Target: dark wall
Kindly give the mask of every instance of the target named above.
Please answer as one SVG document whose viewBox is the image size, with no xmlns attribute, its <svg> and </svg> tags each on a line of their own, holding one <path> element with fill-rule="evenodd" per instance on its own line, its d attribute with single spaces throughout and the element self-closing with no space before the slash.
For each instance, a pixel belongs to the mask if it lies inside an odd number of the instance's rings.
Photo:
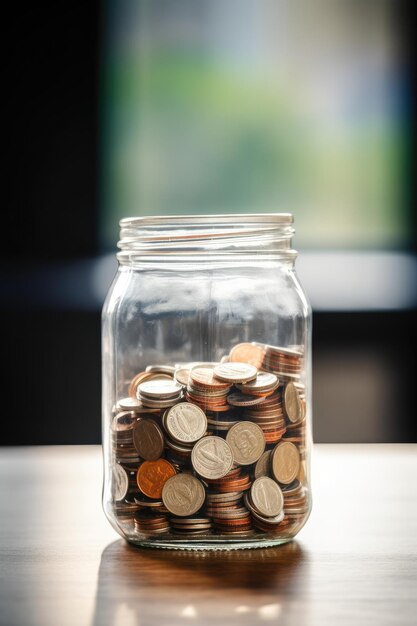
<svg viewBox="0 0 417 626">
<path fill-rule="evenodd" d="M 99 48 L 101 22 L 99 0 L 88 0 L 88 2 L 20 2 L 8 4 L 8 19 L 5 23 L 7 54 L 4 84 L 7 177 L 5 181 L 6 201 L 2 217 L 5 221 L 3 232 L 7 235 L 6 246 L 2 246 L 2 258 L 9 263 L 13 261 L 19 265 L 40 261 L 73 258 L 96 253 L 97 231 L 97 160 Z"/>
</svg>

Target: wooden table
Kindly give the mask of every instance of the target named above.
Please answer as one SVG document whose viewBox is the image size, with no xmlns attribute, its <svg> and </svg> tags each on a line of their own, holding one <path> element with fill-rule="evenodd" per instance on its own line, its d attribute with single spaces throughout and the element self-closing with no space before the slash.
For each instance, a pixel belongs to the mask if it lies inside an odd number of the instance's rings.
<svg viewBox="0 0 417 626">
<path fill-rule="evenodd" d="M 101 452 L 99 447 L 66 447 L 2 449 L 0 460 L 0 489 L 1 505 L 0 528 L 0 622 L 6 626 L 38 625 L 43 626 L 98 626 L 113 624 L 127 626 L 228 625 L 284 624 L 305 625 L 417 624 L 417 445 L 316 445 L 313 458 L 314 502 L 312 517 L 295 542 L 278 548 L 224 553 L 192 553 L 133 548 L 114 533 L 101 511 Z"/>
</svg>

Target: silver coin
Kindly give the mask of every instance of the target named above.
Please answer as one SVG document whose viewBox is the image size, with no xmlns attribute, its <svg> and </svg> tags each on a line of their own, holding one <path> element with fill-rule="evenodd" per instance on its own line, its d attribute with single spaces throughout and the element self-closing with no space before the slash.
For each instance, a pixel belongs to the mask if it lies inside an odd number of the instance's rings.
<svg viewBox="0 0 417 626">
<path fill-rule="evenodd" d="M 265 440 L 262 429 L 256 423 L 245 421 L 241 421 L 234 425 L 228 432 L 226 437 L 226 441 L 229 445 L 232 451 L 234 462 L 240 465 L 249 465 L 257 461 L 261 456 L 265 448 Z"/>
<path fill-rule="evenodd" d="M 205 433 L 207 429 L 207 419 L 205 414 L 201 408 L 194 404 L 186 402 L 181 402 L 172 407 L 167 413 L 164 424 L 169 435 L 175 440 L 181 443 L 189 443 L 198 441 Z"/>
<path fill-rule="evenodd" d="M 135 411 L 136 409 L 140 409 L 142 406 L 140 400 L 129 397 L 122 399 L 118 401 L 117 407 L 124 411 Z"/>
<path fill-rule="evenodd" d="M 226 382 L 237 383 L 242 383 L 250 381 L 256 378 L 258 371 L 256 367 L 247 363 L 231 362 L 219 364 L 214 368 L 214 375 L 219 379 Z"/>
<path fill-rule="evenodd" d="M 205 490 L 203 484 L 195 477 L 190 474 L 181 473 L 168 479 L 164 485 L 162 492 L 162 500 L 165 506 L 172 514 L 185 517 L 196 513 L 203 505 L 205 498 Z"/>
<path fill-rule="evenodd" d="M 112 467 L 112 496 L 115 501 L 122 501 L 126 496 L 128 489 L 129 482 L 127 472 L 119 465 L 115 463 Z"/>
<path fill-rule="evenodd" d="M 255 468 L 254 473 L 255 479 L 256 479 L 262 476 L 268 476 L 270 469 L 270 463 L 271 451 L 267 449 L 262 455 L 257 462 Z"/>
<path fill-rule="evenodd" d="M 178 395 L 183 387 L 173 380 L 163 379 L 154 379 L 141 383 L 138 387 L 138 391 L 141 396 L 163 400 Z"/>
<path fill-rule="evenodd" d="M 253 390 L 261 392 L 263 390 L 272 390 L 279 386 L 279 381 L 278 377 L 274 374 L 270 372 L 259 372 L 255 379 L 247 383 L 241 385 L 237 385 L 238 389 L 242 391 L 248 390 L 251 391 Z"/>
<path fill-rule="evenodd" d="M 193 467 L 198 474 L 209 479 L 216 479 L 224 476 L 233 468 L 233 454 L 227 442 L 219 437 L 215 436 L 208 436 L 199 440 L 195 445 L 192 451 L 191 459 Z"/>
<path fill-rule="evenodd" d="M 167 408 L 172 406 L 176 403 L 181 399 L 181 394 L 173 397 L 169 399 L 157 399 L 141 398 L 142 403 L 147 407 L 155 409 L 156 408 Z"/>
<path fill-rule="evenodd" d="M 268 517 L 274 517 L 280 514 L 283 508 L 284 502 L 284 498 L 281 489 L 275 481 L 265 475 L 256 479 L 251 486 L 250 495 L 252 504 L 259 514 Z"/>
<path fill-rule="evenodd" d="M 256 511 L 252 511 L 252 514 L 254 518 L 262 522 L 264 522 L 268 524 L 272 524 L 276 525 L 280 524 L 283 520 L 285 516 L 284 510 L 276 516 L 274 517 L 268 517 L 262 516 L 258 513 Z"/>
<path fill-rule="evenodd" d="M 252 398 L 249 396 L 239 392 L 233 392 L 227 396 L 227 401 L 229 405 L 241 407 L 249 406 L 258 405 L 264 401 L 264 397 L 254 397 Z"/>
</svg>

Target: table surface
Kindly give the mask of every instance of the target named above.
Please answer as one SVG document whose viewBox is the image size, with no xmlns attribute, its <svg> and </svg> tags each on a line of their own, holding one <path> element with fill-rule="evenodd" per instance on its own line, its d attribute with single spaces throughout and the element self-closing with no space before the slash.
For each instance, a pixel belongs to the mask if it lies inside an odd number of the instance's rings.
<svg viewBox="0 0 417 626">
<path fill-rule="evenodd" d="M 143 549 L 130 546 L 113 531 L 101 511 L 101 449 L 96 446 L 2 449 L 0 459 L 0 623 L 9 626 L 40 625 L 100 626 L 110 624 L 129 626 L 204 624 L 238 625 L 275 624 L 307 625 L 415 624 L 417 613 L 417 445 L 315 445 L 313 459 L 313 514 L 295 541 L 281 547 L 217 553 L 199 553 Z"/>
</svg>

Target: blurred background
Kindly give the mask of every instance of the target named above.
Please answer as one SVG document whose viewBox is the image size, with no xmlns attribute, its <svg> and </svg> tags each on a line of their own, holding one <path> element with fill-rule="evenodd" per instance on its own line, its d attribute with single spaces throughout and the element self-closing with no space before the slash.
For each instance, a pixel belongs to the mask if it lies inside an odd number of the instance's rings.
<svg viewBox="0 0 417 626">
<path fill-rule="evenodd" d="M 314 435 L 317 442 L 416 442 L 414 398 L 417 291 L 417 251 L 415 197 L 415 127 L 412 38 L 408 3 L 394 0 L 123 0 L 91 0 L 87 3 L 46 2 L 39 6 L 14 5 L 8 27 L 6 85 L 6 153 L 7 169 L 0 288 L 2 325 L 4 425 L 1 431 L 1 444 L 100 443 L 100 309 L 116 268 L 115 253 L 120 217 L 151 214 L 291 212 L 295 215 L 294 247 L 301 253 L 296 267 L 313 305 L 314 391 Z"/>
</svg>

